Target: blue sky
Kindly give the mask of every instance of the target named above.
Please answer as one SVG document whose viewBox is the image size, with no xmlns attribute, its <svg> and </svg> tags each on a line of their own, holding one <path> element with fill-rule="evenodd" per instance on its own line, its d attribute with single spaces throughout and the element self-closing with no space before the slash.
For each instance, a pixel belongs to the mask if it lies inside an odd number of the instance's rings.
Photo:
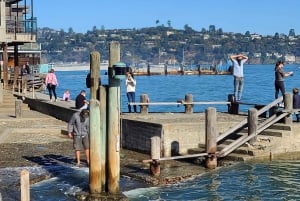
<svg viewBox="0 0 300 201">
<path fill-rule="evenodd" d="M 208 29 L 210 25 L 215 25 L 216 28 L 222 28 L 224 32 L 234 32 L 243 34 L 247 31 L 264 35 L 274 35 L 276 32 L 281 33 L 288 34 L 290 29 L 294 29 L 296 34 L 300 35 L 300 0 L 81 0 L 34 0 L 34 15 L 38 20 L 38 27 L 46 27 L 68 31 L 71 26 L 75 32 L 80 32 L 84 33 L 96 26 L 99 30 L 103 25 L 105 29 L 137 28 L 150 27 L 156 26 L 156 20 L 159 20 L 159 24 L 167 25 L 170 20 L 172 28 L 181 29 L 187 24 L 195 30 L 199 31 L 203 28 Z"/>
</svg>

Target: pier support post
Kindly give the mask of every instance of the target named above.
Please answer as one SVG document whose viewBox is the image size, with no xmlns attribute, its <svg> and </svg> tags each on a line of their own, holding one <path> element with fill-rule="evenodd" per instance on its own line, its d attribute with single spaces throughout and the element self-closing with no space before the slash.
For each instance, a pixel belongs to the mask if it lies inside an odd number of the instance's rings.
<svg viewBox="0 0 300 201">
<path fill-rule="evenodd" d="M 90 116 L 89 120 L 90 122 L 89 126 L 90 132 L 90 167 L 89 165 L 90 192 L 92 194 L 98 194 L 102 192 L 102 181 L 101 176 L 102 176 L 101 172 L 103 162 L 101 156 L 101 151 L 102 144 L 104 144 L 107 142 L 102 142 L 100 130 L 100 104 L 98 99 L 97 101 L 97 91 L 99 82 L 100 58 L 100 54 L 97 52 L 92 52 L 90 55 L 90 71 L 91 75 L 90 84 Z"/>
<path fill-rule="evenodd" d="M 149 98 L 147 94 L 142 94 L 140 97 L 140 102 L 144 104 L 145 103 L 149 103 Z M 141 105 L 140 108 L 141 114 L 148 114 L 148 105 Z"/>
<path fill-rule="evenodd" d="M 193 101 L 193 96 L 192 94 L 188 94 L 186 95 L 185 96 L 185 113 L 188 114 L 192 114 L 193 112 L 193 104 L 191 104 Z"/>
<path fill-rule="evenodd" d="M 22 100 L 19 100 L 19 99 L 15 101 L 15 117 L 18 118 L 22 118 Z"/>
<path fill-rule="evenodd" d="M 238 114 L 239 112 L 239 102 L 238 104 L 235 100 L 235 98 L 233 94 L 229 94 L 228 97 L 228 102 L 230 102 L 230 104 L 228 104 L 228 113 L 231 114 Z"/>
<path fill-rule="evenodd" d="M 293 95 L 290 93 L 286 93 L 284 97 L 284 109 L 287 111 L 292 111 L 293 107 Z M 292 114 L 289 114 L 289 115 L 285 117 L 284 122 L 286 124 L 292 124 Z"/>
<path fill-rule="evenodd" d="M 30 187 L 29 174 L 28 170 L 22 170 L 20 174 L 20 178 L 21 194 L 21 201 L 30 201 Z"/>
<path fill-rule="evenodd" d="M 257 109 L 255 108 L 250 108 L 248 111 L 248 136 L 249 136 L 256 133 L 257 129 L 258 121 Z M 251 144 L 253 144 L 257 141 L 257 137 L 256 136 L 249 140 L 250 145 Z"/>
<path fill-rule="evenodd" d="M 112 68 L 115 63 L 120 62 L 120 43 L 115 41 L 110 42 L 109 52 L 110 56 L 108 69 L 109 75 L 108 101 L 108 125 L 107 129 L 108 137 L 108 165 L 107 169 L 108 179 L 108 192 L 114 194 L 118 194 L 120 189 L 119 187 L 120 175 L 120 79 L 114 79 L 112 72 Z"/>
<path fill-rule="evenodd" d="M 156 177 L 160 176 L 160 160 L 161 146 L 160 137 L 156 136 L 155 136 L 151 138 L 151 157 L 152 161 L 150 163 L 150 171 L 152 175 Z"/>
<path fill-rule="evenodd" d="M 217 159 L 216 155 L 217 149 L 217 142 L 216 123 L 216 109 L 212 107 L 208 107 L 205 114 L 206 116 L 205 120 L 206 136 L 206 152 L 209 154 L 206 159 L 206 167 L 210 169 L 213 169 L 217 167 Z"/>
</svg>

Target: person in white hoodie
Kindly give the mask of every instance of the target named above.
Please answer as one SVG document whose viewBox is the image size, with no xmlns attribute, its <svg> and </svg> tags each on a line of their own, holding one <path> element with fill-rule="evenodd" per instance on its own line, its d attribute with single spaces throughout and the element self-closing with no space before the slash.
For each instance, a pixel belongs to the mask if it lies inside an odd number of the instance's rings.
<svg viewBox="0 0 300 201">
<path fill-rule="evenodd" d="M 133 75 L 132 73 L 128 73 L 127 75 L 126 84 L 127 94 L 128 102 L 128 106 L 129 114 L 132 110 L 131 111 L 131 106 L 130 104 L 135 102 L 135 96 L 136 84 L 136 80 L 135 80 Z M 137 112 L 136 105 L 133 105 L 134 112 Z"/>
</svg>

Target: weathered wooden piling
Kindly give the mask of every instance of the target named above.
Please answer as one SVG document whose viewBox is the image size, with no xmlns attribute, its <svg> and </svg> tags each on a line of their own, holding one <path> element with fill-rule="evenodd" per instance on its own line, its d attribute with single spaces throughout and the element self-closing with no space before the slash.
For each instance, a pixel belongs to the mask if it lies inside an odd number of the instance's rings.
<svg viewBox="0 0 300 201">
<path fill-rule="evenodd" d="M 257 109 L 255 108 L 250 108 L 248 111 L 248 136 L 249 136 L 256 133 L 258 124 L 258 120 Z M 256 142 L 257 138 L 258 137 L 253 137 L 249 142 L 250 144 L 254 144 Z"/>
<path fill-rule="evenodd" d="M 106 86 L 100 86 L 99 88 L 99 92 L 100 98 L 99 96 L 100 102 L 100 120 L 101 118 L 100 125 L 100 134 L 101 148 L 100 146 L 101 152 L 101 157 L 100 155 L 101 161 L 100 159 L 101 165 L 100 163 L 101 169 L 101 175 L 102 191 L 107 191 L 107 177 L 106 173 L 107 157 L 107 110 L 106 112 L 107 106 L 107 93 L 108 87 Z"/>
<path fill-rule="evenodd" d="M 160 160 L 161 148 L 161 144 L 160 137 L 159 136 L 155 136 L 151 138 L 151 157 L 152 161 L 150 163 L 150 171 L 151 175 L 156 176 L 160 176 Z"/>
<path fill-rule="evenodd" d="M 194 113 L 193 112 L 193 103 L 192 105 L 193 101 L 193 96 L 192 94 L 188 94 L 186 95 L 185 96 L 185 113 L 190 114 Z"/>
<path fill-rule="evenodd" d="M 238 104 L 235 100 L 235 98 L 233 94 L 229 94 L 228 97 L 228 102 L 230 102 L 230 104 L 228 104 L 228 113 L 231 114 L 238 114 L 239 112 L 239 102 Z"/>
<path fill-rule="evenodd" d="M 103 164 L 101 156 L 101 147 L 107 142 L 102 142 L 101 138 L 100 127 L 100 103 L 97 99 L 97 93 L 99 81 L 100 59 L 100 54 L 97 52 L 92 52 L 90 55 L 90 73 L 91 77 L 90 90 L 90 168 L 89 166 L 90 192 L 92 194 L 98 194 L 102 192 L 102 180 L 101 178 L 103 166 L 101 165 Z"/>
<path fill-rule="evenodd" d="M 18 118 L 22 118 L 22 100 L 17 99 L 16 101 L 15 99 L 15 117 Z"/>
<path fill-rule="evenodd" d="M 208 107 L 205 111 L 206 118 L 205 119 L 206 139 L 206 153 L 208 153 L 208 155 L 206 159 L 206 167 L 210 169 L 213 169 L 217 167 L 217 159 L 216 155 L 217 149 L 217 138 L 216 119 L 216 109 L 212 107 Z"/>
<path fill-rule="evenodd" d="M 288 111 L 292 111 L 293 107 L 293 95 L 290 93 L 286 93 L 284 96 L 284 109 Z M 292 124 L 293 120 L 292 119 L 292 114 L 291 114 L 287 116 L 286 116 L 284 120 L 284 123 L 287 124 Z"/>
<path fill-rule="evenodd" d="M 120 46 L 119 42 L 114 41 L 110 43 L 109 54 L 110 55 L 109 62 L 108 70 L 109 74 L 108 105 L 108 160 L 108 189 L 109 193 L 115 194 L 119 193 L 120 168 L 120 80 L 113 78 L 112 72 L 112 68 L 115 63 L 120 62 Z"/>
<path fill-rule="evenodd" d="M 20 178 L 21 194 L 21 201 L 30 201 L 30 187 L 29 174 L 28 170 L 22 170 L 20 174 Z"/>
<path fill-rule="evenodd" d="M 143 103 L 149 103 L 149 99 L 148 94 L 141 94 L 140 98 L 140 102 Z M 140 108 L 141 114 L 148 114 L 148 105 L 141 105 Z"/>
</svg>

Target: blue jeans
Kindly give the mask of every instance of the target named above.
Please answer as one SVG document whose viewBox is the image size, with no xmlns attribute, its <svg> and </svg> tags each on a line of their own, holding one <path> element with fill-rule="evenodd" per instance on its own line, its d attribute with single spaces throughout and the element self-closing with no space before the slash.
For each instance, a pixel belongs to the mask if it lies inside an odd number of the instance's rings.
<svg viewBox="0 0 300 201">
<path fill-rule="evenodd" d="M 127 92 L 128 104 L 128 108 L 130 113 L 131 111 L 131 107 L 130 103 L 134 103 L 135 101 L 135 92 Z M 136 105 L 134 105 L 133 108 L 134 108 L 134 112 L 137 112 L 136 107 Z"/>
<path fill-rule="evenodd" d="M 243 89 L 244 82 L 244 78 L 242 77 L 238 77 L 234 76 L 234 92 L 235 100 L 239 100 L 237 101 L 241 100 Z"/>
</svg>

